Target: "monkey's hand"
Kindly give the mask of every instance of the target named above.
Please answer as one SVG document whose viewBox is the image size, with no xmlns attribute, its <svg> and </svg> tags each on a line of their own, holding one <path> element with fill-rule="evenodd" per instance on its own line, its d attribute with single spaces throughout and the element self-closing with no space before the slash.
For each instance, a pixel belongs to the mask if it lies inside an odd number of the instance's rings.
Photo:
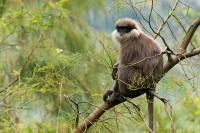
<svg viewBox="0 0 200 133">
<path fill-rule="evenodd" d="M 117 79 L 117 75 L 118 67 L 119 63 L 116 63 L 113 68 L 112 75 L 111 73 L 113 80 L 115 80 Z"/>
</svg>

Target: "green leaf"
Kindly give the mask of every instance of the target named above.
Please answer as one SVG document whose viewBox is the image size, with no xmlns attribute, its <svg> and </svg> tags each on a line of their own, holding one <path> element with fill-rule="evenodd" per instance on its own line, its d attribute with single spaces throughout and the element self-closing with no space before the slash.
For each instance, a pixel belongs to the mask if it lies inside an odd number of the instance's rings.
<svg viewBox="0 0 200 133">
<path fill-rule="evenodd" d="M 33 88 L 39 85 L 41 83 L 35 83 L 30 86 Z"/>
<path fill-rule="evenodd" d="M 103 95 L 98 93 L 94 93 L 90 96 L 95 97 L 101 97 Z"/>
</svg>

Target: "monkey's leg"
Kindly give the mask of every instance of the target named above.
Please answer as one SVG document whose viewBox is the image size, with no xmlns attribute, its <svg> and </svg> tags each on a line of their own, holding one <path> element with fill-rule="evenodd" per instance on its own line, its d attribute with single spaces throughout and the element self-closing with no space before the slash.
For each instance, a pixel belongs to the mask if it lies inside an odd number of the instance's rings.
<svg viewBox="0 0 200 133">
<path fill-rule="evenodd" d="M 149 119 L 148 117 L 149 121 L 149 133 L 152 133 L 153 132 L 154 118 L 154 95 L 151 94 L 147 92 L 146 95 L 147 100 L 148 104 L 148 111 Z"/>
<path fill-rule="evenodd" d="M 118 80 L 115 84 L 113 91 L 111 90 L 107 90 L 104 95 L 103 98 L 103 100 L 108 102 L 112 105 L 113 105 L 126 101 L 126 100 L 119 91 L 118 84 Z"/>
<path fill-rule="evenodd" d="M 121 103 L 125 101 L 126 101 L 126 99 L 121 93 L 119 89 L 119 81 L 117 80 L 113 90 L 113 94 L 111 95 L 109 100 L 110 100 L 111 103 L 116 104 Z"/>
</svg>

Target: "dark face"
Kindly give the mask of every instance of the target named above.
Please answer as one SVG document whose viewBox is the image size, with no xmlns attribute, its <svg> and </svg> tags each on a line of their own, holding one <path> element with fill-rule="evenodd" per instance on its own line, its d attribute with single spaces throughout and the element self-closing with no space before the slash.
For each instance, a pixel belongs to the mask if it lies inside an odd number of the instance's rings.
<svg viewBox="0 0 200 133">
<path fill-rule="evenodd" d="M 120 26 L 116 27 L 117 30 L 121 37 L 122 36 L 125 34 L 130 32 L 133 28 L 125 26 Z"/>
</svg>

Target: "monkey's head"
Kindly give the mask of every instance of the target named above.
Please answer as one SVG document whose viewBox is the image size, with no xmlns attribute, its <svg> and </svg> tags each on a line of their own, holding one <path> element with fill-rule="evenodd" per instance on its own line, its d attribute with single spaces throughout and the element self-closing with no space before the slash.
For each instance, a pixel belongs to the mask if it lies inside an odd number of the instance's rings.
<svg viewBox="0 0 200 133">
<path fill-rule="evenodd" d="M 116 22 L 115 27 L 117 29 L 112 32 L 112 37 L 115 42 L 116 39 L 116 41 L 120 43 L 120 44 L 129 39 L 137 39 L 140 35 L 142 32 L 137 23 L 137 22 L 132 19 L 128 18 L 122 18 L 124 19 L 120 19 Z"/>
</svg>

